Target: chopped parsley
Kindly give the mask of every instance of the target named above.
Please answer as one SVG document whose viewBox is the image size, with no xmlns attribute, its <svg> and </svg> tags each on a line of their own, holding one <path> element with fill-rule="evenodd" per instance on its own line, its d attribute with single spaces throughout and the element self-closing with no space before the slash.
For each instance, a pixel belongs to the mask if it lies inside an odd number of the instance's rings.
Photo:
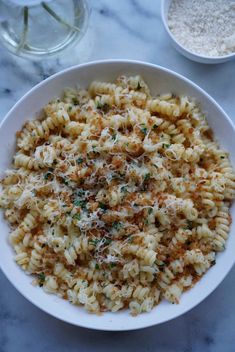
<svg viewBox="0 0 235 352">
<path fill-rule="evenodd" d="M 117 221 L 114 221 L 112 224 L 112 228 L 118 231 L 123 227 L 122 223 Z"/>
<path fill-rule="evenodd" d="M 162 264 L 158 264 L 159 270 L 159 271 L 163 271 L 165 269 L 165 265 L 163 262 Z"/>
<path fill-rule="evenodd" d="M 82 190 L 78 190 L 77 193 L 78 198 L 79 197 L 83 197 L 85 195 L 85 191 L 81 189 Z"/>
<path fill-rule="evenodd" d="M 107 238 L 106 240 L 105 238 L 105 243 L 103 244 L 108 245 L 112 242 L 112 239 Z"/>
<path fill-rule="evenodd" d="M 96 263 L 95 265 L 95 269 L 99 270 L 97 269 L 101 268 L 98 266 L 100 265 Z"/>
<path fill-rule="evenodd" d="M 117 264 L 114 262 L 113 261 L 110 265 L 110 268 L 112 268 L 116 267 Z"/>
<path fill-rule="evenodd" d="M 83 159 L 80 157 L 76 159 L 77 164 L 79 164 L 83 163 Z"/>
<path fill-rule="evenodd" d="M 138 80 L 137 90 L 140 90 L 142 88 L 139 81 Z"/>
<path fill-rule="evenodd" d="M 152 128 L 155 129 L 159 128 L 158 127 L 155 123 Z"/>
<path fill-rule="evenodd" d="M 43 284 L 45 281 L 45 277 L 46 279 L 45 274 L 46 273 L 42 272 L 38 274 L 39 285 L 40 287 L 44 285 Z"/>
<path fill-rule="evenodd" d="M 102 107 L 102 103 L 100 101 L 96 101 L 96 105 L 97 109 L 101 109 Z"/>
<path fill-rule="evenodd" d="M 83 200 L 77 199 L 79 200 L 75 200 L 74 203 L 75 206 L 79 206 L 82 210 L 87 210 L 87 202 L 84 200 Z"/>
<path fill-rule="evenodd" d="M 147 173 L 146 175 L 145 173 L 144 180 L 145 182 L 149 180 L 151 175 L 149 174 L 151 173 Z"/>
<path fill-rule="evenodd" d="M 99 208 L 100 208 L 105 211 L 107 210 L 107 208 L 106 204 L 105 204 L 101 202 L 99 202 Z"/>
<path fill-rule="evenodd" d="M 69 106 L 68 109 L 69 112 L 71 112 L 72 108 L 72 106 Z"/>
<path fill-rule="evenodd" d="M 114 133 L 111 138 L 112 140 L 116 140 L 117 135 Z"/>
<path fill-rule="evenodd" d="M 47 180 L 52 177 L 53 177 L 53 175 L 51 171 L 49 171 L 44 174 L 44 179 Z"/>
<path fill-rule="evenodd" d="M 193 222 L 189 220 L 187 220 L 187 229 L 188 229 L 192 230 L 193 228 Z"/>
<path fill-rule="evenodd" d="M 100 239 L 96 239 L 92 240 L 88 240 L 90 241 L 88 242 L 94 246 L 96 246 L 100 241 Z"/>
<path fill-rule="evenodd" d="M 224 156 L 220 156 L 221 159 L 224 159 L 226 157 Z"/>
<path fill-rule="evenodd" d="M 147 127 L 142 127 L 141 130 L 142 133 L 146 136 L 148 132 L 148 131 Z"/>
<path fill-rule="evenodd" d="M 148 219 L 145 219 L 144 222 L 145 225 L 148 225 L 149 223 Z"/>
<path fill-rule="evenodd" d="M 151 208 L 148 209 L 148 214 L 151 214 L 153 211 L 153 209 Z"/>
<path fill-rule="evenodd" d="M 167 144 L 163 143 L 163 148 L 169 148 L 170 146 L 170 144 Z"/>
<path fill-rule="evenodd" d="M 127 193 L 128 192 L 127 187 L 128 186 L 122 186 L 120 190 L 122 191 L 120 192 Z"/>
<path fill-rule="evenodd" d="M 67 178 L 62 178 L 63 183 L 68 186 L 69 184 L 69 180 L 65 179 Z"/>
<path fill-rule="evenodd" d="M 107 113 L 109 111 L 110 107 L 107 103 L 102 104 L 99 100 L 96 105 L 97 109 L 101 110 L 105 113 Z"/>
<path fill-rule="evenodd" d="M 79 103 L 78 98 L 74 97 L 73 99 L 72 97 L 72 101 L 74 105 L 79 105 Z"/>
<path fill-rule="evenodd" d="M 72 218 L 79 221 L 81 219 L 81 215 L 77 213 L 78 214 L 75 214 L 71 217 L 74 217 Z"/>
</svg>

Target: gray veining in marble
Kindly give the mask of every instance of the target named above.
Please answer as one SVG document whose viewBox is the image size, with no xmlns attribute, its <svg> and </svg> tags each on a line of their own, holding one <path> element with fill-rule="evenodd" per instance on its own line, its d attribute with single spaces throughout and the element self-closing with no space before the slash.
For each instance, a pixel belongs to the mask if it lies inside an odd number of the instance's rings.
<svg viewBox="0 0 235 352">
<path fill-rule="evenodd" d="M 0 47 L 0 118 L 2 118 L 18 99 L 33 86 L 50 75 L 64 68 L 83 62 L 106 58 L 122 58 L 143 60 L 158 64 L 174 70 L 193 80 L 203 88 L 216 99 L 235 122 L 235 61 L 219 65 L 209 66 L 191 62 L 176 52 L 169 44 L 160 19 L 160 0 L 90 0 L 91 14 L 88 32 L 76 49 L 69 49 L 57 58 L 53 58 L 43 61 L 27 61 L 10 55 L 4 48 Z M 154 327 L 138 331 L 121 333 L 97 332 L 71 326 L 55 319 L 42 312 L 24 299 L 12 286 L 0 272 L 0 352 L 29 351 L 41 352 L 48 351 L 81 351 L 106 351 L 191 352 L 235 352 L 235 269 L 234 267 L 222 284 L 201 304 L 183 316 L 173 321 Z"/>
</svg>

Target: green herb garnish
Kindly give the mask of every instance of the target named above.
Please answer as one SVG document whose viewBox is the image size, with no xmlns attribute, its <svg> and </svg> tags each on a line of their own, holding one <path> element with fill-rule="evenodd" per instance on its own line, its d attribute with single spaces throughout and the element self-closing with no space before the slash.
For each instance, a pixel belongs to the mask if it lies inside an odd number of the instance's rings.
<svg viewBox="0 0 235 352">
<path fill-rule="evenodd" d="M 79 197 L 83 197 L 85 195 L 85 191 L 81 189 L 82 190 L 78 190 L 77 193 L 77 194 Z"/>
<path fill-rule="evenodd" d="M 100 268 L 98 264 L 96 262 L 95 267 L 95 269 L 99 270 L 98 269 Z"/>
<path fill-rule="evenodd" d="M 38 274 L 39 285 L 40 287 L 44 285 L 43 284 L 45 281 L 45 277 L 46 279 L 45 274 L 46 273 L 42 272 Z"/>
<path fill-rule="evenodd" d="M 68 186 L 69 185 L 69 181 L 65 178 L 62 179 L 62 180 L 64 184 Z"/>
<path fill-rule="evenodd" d="M 139 81 L 138 80 L 137 90 L 140 90 L 142 88 Z"/>
<path fill-rule="evenodd" d="M 99 109 L 106 113 L 109 111 L 110 107 L 107 103 L 102 104 L 99 100 L 96 105 L 97 109 Z"/>
<path fill-rule="evenodd" d="M 121 192 L 126 193 L 128 192 L 127 187 L 128 186 L 122 186 L 121 188 Z"/>
<path fill-rule="evenodd" d="M 74 219 L 78 221 L 81 219 L 81 215 L 77 213 L 78 214 L 75 214 L 71 217 Z"/>
<path fill-rule="evenodd" d="M 112 239 L 107 238 L 106 240 L 105 238 L 105 243 L 103 244 L 108 245 L 112 242 Z"/>
<path fill-rule="evenodd" d="M 107 209 L 107 208 L 106 204 L 105 204 L 101 202 L 99 202 L 99 206 L 102 210 L 106 211 Z"/>
<path fill-rule="evenodd" d="M 149 180 L 151 175 L 149 174 L 151 173 L 147 173 L 146 175 L 145 173 L 144 180 L 145 182 Z"/>
<path fill-rule="evenodd" d="M 189 220 L 187 220 L 187 228 L 191 230 L 193 229 L 193 222 Z"/>
<path fill-rule="evenodd" d="M 110 264 L 110 268 L 112 268 L 116 267 L 117 264 L 113 262 Z"/>
<path fill-rule="evenodd" d="M 141 132 L 146 136 L 148 132 L 148 131 L 147 127 L 143 127 L 142 129 L 141 127 Z"/>
<path fill-rule="evenodd" d="M 82 210 L 87 210 L 87 206 L 86 208 L 87 204 L 88 203 L 84 200 L 75 200 L 74 203 L 75 206 L 77 206 L 81 207 Z"/>
<path fill-rule="evenodd" d="M 122 223 L 117 221 L 114 221 L 112 224 L 112 228 L 113 228 L 118 231 L 123 227 Z"/>
<path fill-rule="evenodd" d="M 96 246 L 100 241 L 100 239 L 95 239 L 93 240 L 89 240 L 88 242 L 94 246 Z"/>
<path fill-rule="evenodd" d="M 73 100 L 72 101 L 74 105 L 79 105 L 79 102 L 77 98 L 75 97 L 71 99 Z"/>
<path fill-rule="evenodd" d="M 76 163 L 79 164 L 83 163 L 83 159 L 80 157 L 76 159 Z"/>
<path fill-rule="evenodd" d="M 44 174 L 44 179 L 47 180 L 51 177 L 53 176 L 52 172 L 49 171 Z"/>
</svg>

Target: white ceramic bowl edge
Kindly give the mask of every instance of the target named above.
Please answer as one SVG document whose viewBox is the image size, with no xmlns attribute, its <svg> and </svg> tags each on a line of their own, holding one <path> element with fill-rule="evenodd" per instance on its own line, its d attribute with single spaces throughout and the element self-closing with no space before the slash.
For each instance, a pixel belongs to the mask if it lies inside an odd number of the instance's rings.
<svg viewBox="0 0 235 352">
<path fill-rule="evenodd" d="M 121 74 L 134 75 L 140 73 L 150 86 L 152 93 L 160 93 L 173 92 L 180 95 L 186 94 L 196 99 L 208 116 L 208 120 L 219 142 L 230 152 L 233 165 L 235 165 L 235 132 L 232 122 L 218 104 L 205 92 L 192 82 L 178 74 L 161 67 L 141 62 L 125 60 L 109 60 L 107 61 L 93 62 L 70 68 L 58 73 L 39 84 L 26 94 L 9 112 L 0 126 L 0 150 L 5 151 L 1 153 L 0 166 L 0 175 L 9 166 L 14 152 L 15 140 L 15 132 L 20 129 L 25 121 L 33 118 L 50 99 L 61 94 L 64 88 L 68 86 L 74 86 L 78 83 L 83 87 L 87 87 L 92 80 L 112 81 Z M 101 316 L 89 314 L 82 308 L 74 306 L 56 296 L 47 294 L 41 289 L 31 285 L 32 278 L 26 275 L 16 264 L 13 259 L 13 252 L 7 241 L 9 229 L 1 213 L 0 226 L 0 246 L 1 250 L 0 263 L 1 269 L 19 292 L 31 302 L 41 309 L 55 317 L 75 325 L 100 330 L 132 330 L 146 327 L 162 323 L 177 317 L 191 309 L 208 296 L 220 283 L 228 273 L 235 261 L 234 251 L 235 245 L 235 227 L 233 223 L 225 252 L 218 254 L 217 259 L 217 264 L 209 270 L 207 274 L 190 290 L 183 294 L 179 305 L 172 305 L 165 301 L 148 313 L 142 314 L 136 317 L 132 317 L 127 310 L 116 313 L 106 313 Z M 230 211 L 235 219 L 235 210 L 234 205 Z"/>
</svg>

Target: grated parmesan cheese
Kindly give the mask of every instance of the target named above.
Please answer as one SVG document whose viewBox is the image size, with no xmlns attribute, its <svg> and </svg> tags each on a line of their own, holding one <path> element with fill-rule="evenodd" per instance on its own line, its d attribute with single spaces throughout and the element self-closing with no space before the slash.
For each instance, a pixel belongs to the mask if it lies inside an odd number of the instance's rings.
<svg viewBox="0 0 235 352">
<path fill-rule="evenodd" d="M 195 53 L 208 56 L 223 56 L 235 52 L 235 1 L 233 0 L 180 0 L 173 0 L 170 6 L 168 16 L 168 24 L 170 30 L 181 45 Z"/>
</svg>

